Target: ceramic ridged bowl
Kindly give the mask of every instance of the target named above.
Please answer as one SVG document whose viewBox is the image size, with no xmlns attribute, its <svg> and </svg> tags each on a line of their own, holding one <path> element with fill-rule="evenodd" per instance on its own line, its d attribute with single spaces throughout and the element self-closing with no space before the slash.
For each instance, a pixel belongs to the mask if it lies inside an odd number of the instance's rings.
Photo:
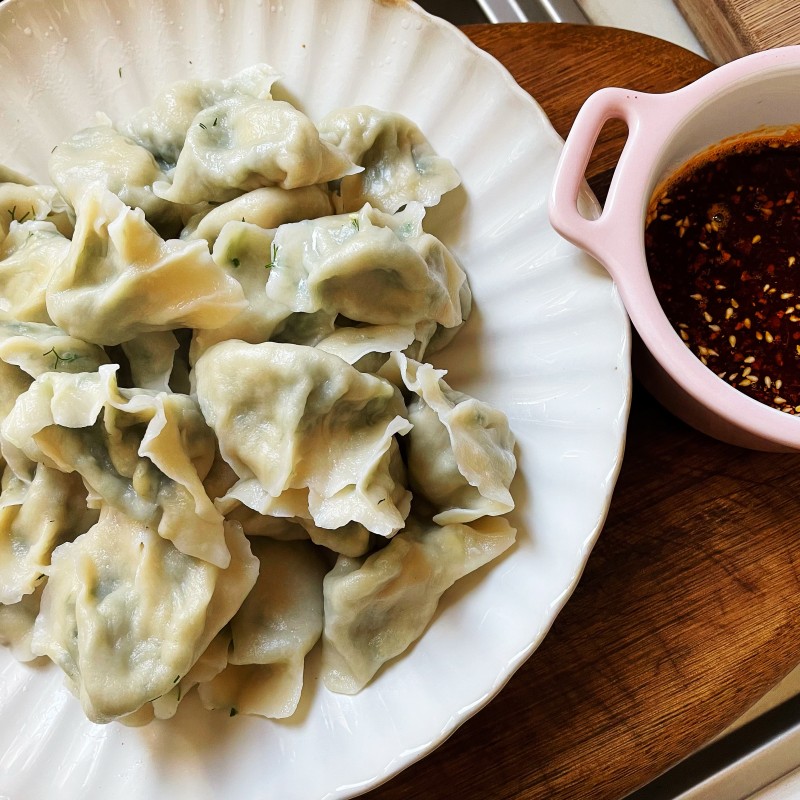
<svg viewBox="0 0 800 800">
<path fill-rule="evenodd" d="M 337 107 L 363 102 L 398 111 L 417 121 L 439 153 L 454 161 L 464 184 L 430 213 L 425 226 L 452 248 L 470 277 L 475 303 L 471 319 L 451 345 L 432 360 L 450 370 L 451 384 L 505 410 L 517 438 L 519 470 L 513 486 L 518 543 L 501 559 L 460 582 L 446 594 L 431 627 L 407 653 L 386 666 L 363 692 L 352 697 L 329 693 L 318 679 L 318 651 L 307 659 L 304 696 L 295 719 L 279 722 L 207 712 L 190 696 L 173 720 L 135 729 L 87 722 L 54 667 L 22 666 L 0 648 L 0 795 L 15 798 L 45 797 L 130 800 L 143 797 L 309 800 L 352 797 L 383 781 L 428 752 L 497 693 L 518 666 L 535 650 L 575 585 L 605 517 L 622 453 L 630 390 L 628 323 L 614 285 L 596 263 L 550 229 L 545 201 L 562 143 L 542 112 L 501 67 L 455 29 L 409 3 L 370 0 L 220 0 L 130 2 L 81 0 L 6 0 L 0 7 L 0 56 L 4 123 L 0 128 L 0 151 L 6 165 L 44 181 L 49 151 L 67 134 L 91 123 L 98 109 L 118 121 L 148 102 L 161 85 L 180 78 L 226 76 L 254 62 L 267 61 L 283 72 L 282 91 L 315 120 Z"/>
</svg>

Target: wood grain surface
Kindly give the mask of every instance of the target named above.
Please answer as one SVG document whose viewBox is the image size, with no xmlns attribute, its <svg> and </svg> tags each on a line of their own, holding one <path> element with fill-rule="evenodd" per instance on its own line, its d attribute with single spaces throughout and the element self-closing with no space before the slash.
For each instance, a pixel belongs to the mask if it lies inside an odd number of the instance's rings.
<svg viewBox="0 0 800 800">
<path fill-rule="evenodd" d="M 800 43 L 800 4 L 795 0 L 674 0 L 676 4 L 706 51 L 715 62 L 720 64 L 748 54 L 769 48 Z"/>
<path fill-rule="evenodd" d="M 737 449 L 702 436 L 668 414 L 637 386 L 634 393 L 625 458 L 606 524 L 579 585 L 543 643 L 497 697 L 432 754 L 367 796 L 372 800 L 582 800 L 617 800 L 651 779 L 719 733 L 800 661 L 800 546 L 800 455 L 766 454 Z M 466 27 L 469 37 L 500 59 L 525 89 L 535 96 L 563 136 L 582 102 L 595 89 L 610 84 L 648 91 L 673 90 L 708 71 L 712 65 L 689 52 L 659 40 L 620 30 L 543 24 Z M 618 144 L 610 134 L 600 144 L 588 171 L 591 185 L 603 197 Z"/>
</svg>

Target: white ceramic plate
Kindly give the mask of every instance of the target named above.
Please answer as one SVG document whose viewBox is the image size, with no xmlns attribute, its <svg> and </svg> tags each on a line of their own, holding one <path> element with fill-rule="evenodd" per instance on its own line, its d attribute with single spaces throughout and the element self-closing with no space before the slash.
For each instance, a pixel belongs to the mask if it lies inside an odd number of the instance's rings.
<svg viewBox="0 0 800 800">
<path fill-rule="evenodd" d="M 356 697 L 334 696 L 317 683 L 313 657 L 306 669 L 306 690 L 297 718 L 285 723 L 208 713 L 188 699 L 174 720 L 137 729 L 89 724 L 53 669 L 22 666 L 0 647 L 0 796 L 21 800 L 37 797 L 131 800 L 144 797 L 308 800 L 352 797 L 385 780 L 433 748 L 492 697 L 538 645 L 574 587 L 604 519 L 621 458 L 629 400 L 629 329 L 613 284 L 594 262 L 556 236 L 547 222 L 546 197 L 561 143 L 544 114 L 498 63 L 471 45 L 457 30 L 401 0 L 105 0 L 7 0 L 0 5 L 0 161 L 43 181 L 49 151 L 67 134 L 90 123 L 97 109 L 118 120 L 144 105 L 163 83 L 189 76 L 225 76 L 258 61 L 269 61 L 285 73 L 284 87 L 314 119 L 344 104 L 367 103 L 396 110 L 414 119 L 460 171 L 464 183 L 430 217 L 430 228 L 451 246 L 470 276 L 476 307 L 467 327 L 436 362 L 450 368 L 452 384 L 506 410 L 518 441 L 519 473 L 514 485 L 519 542 L 505 557 L 454 587 L 424 637 Z"/>
</svg>

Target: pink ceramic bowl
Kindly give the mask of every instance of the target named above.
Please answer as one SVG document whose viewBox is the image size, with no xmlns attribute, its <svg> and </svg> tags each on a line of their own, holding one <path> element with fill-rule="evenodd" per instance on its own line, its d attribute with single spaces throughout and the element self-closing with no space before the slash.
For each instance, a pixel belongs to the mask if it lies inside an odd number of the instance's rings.
<svg viewBox="0 0 800 800">
<path fill-rule="evenodd" d="M 730 443 L 762 450 L 800 450 L 800 419 L 753 400 L 716 376 L 683 343 L 661 309 L 649 276 L 644 249 L 645 216 L 654 189 L 690 157 L 729 137 L 748 133 L 763 127 L 787 127 L 800 125 L 800 46 L 765 51 L 731 62 L 676 92 L 656 95 L 615 88 L 602 89 L 591 96 L 580 110 L 561 154 L 550 198 L 550 220 L 557 232 L 601 261 L 616 282 L 626 309 L 646 349 L 635 365 L 638 378 L 670 410 L 701 431 Z M 585 169 L 601 127 L 610 119 L 621 119 L 628 125 L 628 138 L 615 171 L 603 211 L 597 219 L 589 219 L 578 209 Z"/>
</svg>

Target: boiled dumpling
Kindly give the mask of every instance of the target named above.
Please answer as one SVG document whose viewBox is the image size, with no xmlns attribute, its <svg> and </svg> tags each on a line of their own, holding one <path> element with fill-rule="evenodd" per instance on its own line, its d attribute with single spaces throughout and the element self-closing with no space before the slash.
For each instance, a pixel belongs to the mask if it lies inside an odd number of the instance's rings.
<svg viewBox="0 0 800 800">
<path fill-rule="evenodd" d="M 342 179 L 338 195 L 335 199 L 338 212 L 355 212 L 367 203 L 392 214 L 412 200 L 429 207 L 438 204 L 442 195 L 460 185 L 460 178 L 450 161 L 438 155 L 415 123 L 402 115 L 367 106 L 357 106 L 336 111 L 325 117 L 318 126 L 323 139 L 340 148 L 358 165 L 364 167 L 364 171 Z"/>
<path fill-rule="evenodd" d="M 32 482 L 27 484 L 12 476 L 10 486 L 6 486 L 0 499 L 0 605 L 10 605 L 20 602 L 24 596 L 33 593 L 43 578 L 54 548 L 84 532 L 97 521 L 97 512 L 86 507 L 86 490 L 77 474 L 66 474 L 38 463 Z"/>
<path fill-rule="evenodd" d="M 390 536 L 403 526 L 410 498 L 404 487 L 398 445 L 394 436 L 409 431 L 401 398 L 391 383 L 359 372 L 340 359 L 315 348 L 270 342 L 256 345 L 233 341 L 214 345 L 198 361 L 195 369 L 198 401 L 209 424 L 217 434 L 221 454 L 239 476 L 235 497 L 261 514 L 287 494 L 297 499 L 297 509 L 281 515 L 301 517 L 304 506 L 317 526 L 334 530 L 355 521 L 378 535 Z"/>
<path fill-rule="evenodd" d="M 204 109 L 234 95 L 239 94 L 269 100 L 271 87 L 280 74 L 268 64 L 255 64 L 227 79 L 185 80 L 172 83 L 160 92 L 151 106 L 143 108 L 121 127 L 122 131 L 152 152 L 165 165 L 174 166 L 183 147 L 186 134 L 195 117 Z"/>
<path fill-rule="evenodd" d="M 142 333 L 184 327 L 197 328 L 220 327 L 246 306 L 240 285 L 214 264 L 204 242 L 165 241 L 145 220 L 141 210 L 128 208 L 112 193 L 96 187 L 86 193 L 78 210 L 77 228 L 67 257 L 53 274 L 47 289 L 47 309 L 54 322 L 70 334 L 97 344 L 110 345 L 128 341 Z"/>
<path fill-rule="evenodd" d="M 12 223 L 7 236 L 0 244 L 0 310 L 21 321 L 51 323 L 46 307 L 46 287 L 51 275 L 69 253 L 70 241 L 59 232 L 53 223 L 45 221 L 26 221 L 22 223 Z"/>
<path fill-rule="evenodd" d="M 128 361 L 133 386 L 145 389 L 168 392 L 170 388 L 169 384 L 174 368 L 176 351 L 179 347 L 178 339 L 172 331 L 152 331 L 140 334 L 130 341 L 122 343 L 121 347 Z"/>
<path fill-rule="evenodd" d="M 209 682 L 200 684 L 198 691 L 204 706 L 275 718 L 284 718 L 292 715 L 298 706 L 303 683 L 304 658 L 321 636 L 323 625 L 323 607 L 322 584 L 327 567 L 319 551 L 307 541 L 281 542 L 265 538 L 251 540 L 251 546 L 260 563 L 259 579 L 230 623 L 231 643 L 227 667 Z"/>
<path fill-rule="evenodd" d="M 329 193 L 318 185 L 290 189 L 282 189 L 278 187 L 263 187 L 249 192 L 220 205 L 209 205 L 191 217 L 181 234 L 181 238 L 192 239 L 205 239 L 213 246 L 224 227 L 230 222 L 237 221 L 247 222 L 265 229 L 273 229 L 283 224 L 332 214 L 334 209 Z"/>
<path fill-rule="evenodd" d="M 68 335 L 58 327 L 44 323 L 22 322 L 0 315 L 0 360 L 8 364 L 17 366 L 34 378 L 51 371 L 71 373 L 96 371 L 100 365 L 107 364 L 109 360 L 103 348 Z"/>
<path fill-rule="evenodd" d="M 115 378 L 116 365 L 102 366 L 97 373 L 59 374 L 52 372 L 42 374 L 18 400 L 2 426 L 2 434 L 24 458 L 68 472 L 78 472 L 92 492 L 106 504 L 149 526 L 185 553 L 225 568 L 230 558 L 223 538 L 223 520 L 204 490 L 202 480 L 210 469 L 215 449 L 213 434 L 206 425 L 194 400 L 186 395 L 117 389 Z M 16 473 L 26 475 L 28 460 L 19 461 L 11 450 L 6 457 Z"/>
<path fill-rule="evenodd" d="M 407 461 L 412 489 L 433 504 L 437 511 L 432 520 L 443 525 L 454 522 L 470 522 L 485 515 L 499 515 L 507 513 L 515 507 L 509 488 L 515 473 L 514 439 L 504 414 L 492 406 L 451 389 L 443 379 L 445 372 L 407 358 L 401 353 L 394 353 L 380 373 L 416 395 L 409 405 L 409 419 L 414 426 L 407 439 Z"/>
<path fill-rule="evenodd" d="M 226 570 L 180 552 L 152 529 L 110 508 L 103 508 L 99 522 L 73 542 L 59 546 L 53 554 L 39 617 L 35 623 L 32 645 L 33 653 L 49 656 L 66 674 L 68 686 L 80 699 L 86 715 L 94 722 L 106 722 L 131 713 L 170 690 L 190 669 L 241 604 L 257 579 L 258 563 L 239 527 L 232 525 L 226 529 L 226 541 L 232 557 Z"/>
<path fill-rule="evenodd" d="M 0 644 L 4 645 L 9 647 L 13 655 L 18 661 L 25 662 L 33 661 L 36 657 L 31 648 L 31 642 L 35 620 L 39 613 L 41 597 L 44 586 L 44 581 L 37 586 L 33 593 L 24 595 L 19 602 L 9 605 L 0 604 Z"/>
<path fill-rule="evenodd" d="M 428 338 L 437 325 L 454 328 L 464 322 L 459 295 L 467 277 L 441 242 L 421 230 L 421 206 L 411 206 L 402 214 L 394 217 L 372 209 L 367 205 L 358 214 L 333 216 L 280 226 L 275 236 L 275 256 L 267 285 L 267 296 L 295 311 L 310 312 L 321 310 L 340 314 L 353 321 L 375 325 L 400 325 Z"/>
<path fill-rule="evenodd" d="M 16 180 L 9 180 L 13 177 L 0 163 L 0 245 L 8 233 L 13 223 L 22 223 L 32 221 L 47 221 L 53 223 L 62 235 L 71 237 L 73 226 L 68 213 L 69 207 L 54 187 L 19 183 L 21 176 L 16 176 Z"/>
<path fill-rule="evenodd" d="M 352 694 L 363 688 L 383 663 L 400 654 L 421 635 L 433 617 L 441 595 L 457 580 L 495 558 L 511 546 L 516 533 L 504 518 L 485 518 L 470 525 L 452 524 L 442 527 L 411 524 L 380 550 L 364 559 L 340 558 L 324 582 L 324 618 L 322 677 L 326 686 L 333 691 Z"/>
<path fill-rule="evenodd" d="M 90 187 L 98 185 L 115 194 L 126 205 L 142 209 L 149 222 L 158 228 L 177 232 L 180 226 L 180 208 L 154 195 L 152 185 L 166 177 L 149 151 L 113 128 L 108 120 L 101 124 L 78 131 L 54 149 L 49 160 L 49 171 L 51 179 L 62 195 L 76 211 L 82 203 L 82 198 Z"/>
<path fill-rule="evenodd" d="M 200 112 L 191 123 L 170 183 L 156 183 L 154 189 L 159 196 L 177 203 L 190 204 L 205 201 L 225 202 L 252 190 L 266 186 L 278 186 L 285 189 L 309 186 L 341 178 L 358 170 L 345 154 L 320 139 L 317 129 L 307 117 L 287 102 L 257 99 L 243 95 L 235 95 Z"/>
</svg>

